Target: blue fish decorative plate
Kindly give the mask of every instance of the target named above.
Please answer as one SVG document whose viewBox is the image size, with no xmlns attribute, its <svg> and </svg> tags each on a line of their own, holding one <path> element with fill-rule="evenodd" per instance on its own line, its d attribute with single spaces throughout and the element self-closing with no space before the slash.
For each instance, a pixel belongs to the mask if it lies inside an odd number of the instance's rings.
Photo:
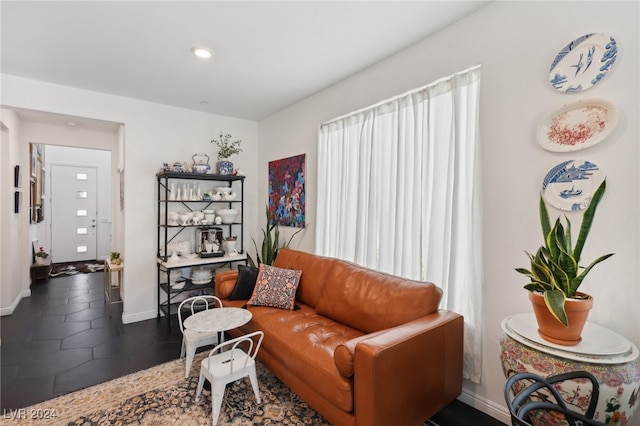
<svg viewBox="0 0 640 426">
<path fill-rule="evenodd" d="M 579 37 L 571 42 L 561 50 L 551 64 L 549 75 L 550 84 L 557 90 L 564 93 L 573 93 L 587 90 L 602 80 L 607 74 L 617 59 L 618 49 L 617 44 L 614 38 L 604 33 L 592 33 Z"/>
<path fill-rule="evenodd" d="M 604 176 L 596 164 L 585 160 L 570 160 L 561 163 L 552 168 L 547 174 L 543 181 L 542 190 L 544 198 L 548 203 L 554 207 L 564 211 L 581 211 L 587 208 L 595 191 L 604 179 Z"/>
</svg>

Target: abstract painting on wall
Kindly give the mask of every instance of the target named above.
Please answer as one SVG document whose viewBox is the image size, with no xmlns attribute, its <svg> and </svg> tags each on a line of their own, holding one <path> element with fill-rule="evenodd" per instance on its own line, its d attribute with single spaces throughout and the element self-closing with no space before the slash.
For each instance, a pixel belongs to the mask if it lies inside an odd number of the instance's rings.
<svg viewBox="0 0 640 426">
<path fill-rule="evenodd" d="M 279 225 L 304 228 L 305 224 L 305 206 L 306 202 L 305 195 L 305 154 L 295 156 L 269 162 L 268 173 L 269 171 L 269 211 L 272 218 L 275 218 L 277 224 Z"/>
</svg>

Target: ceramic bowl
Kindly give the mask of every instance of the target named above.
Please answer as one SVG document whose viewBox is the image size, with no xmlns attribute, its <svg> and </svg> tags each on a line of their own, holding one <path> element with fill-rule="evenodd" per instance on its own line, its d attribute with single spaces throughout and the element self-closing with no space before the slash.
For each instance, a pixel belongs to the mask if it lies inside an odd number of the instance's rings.
<svg viewBox="0 0 640 426">
<path fill-rule="evenodd" d="M 177 221 L 179 218 L 179 213 L 177 212 L 173 212 L 171 211 L 167 213 L 168 220 L 173 221 Z"/>
<path fill-rule="evenodd" d="M 193 215 L 193 219 L 196 220 L 200 220 L 205 217 L 205 213 L 201 212 L 194 212 Z"/>
<path fill-rule="evenodd" d="M 239 211 L 236 209 L 221 209 L 217 210 L 218 217 L 219 216 L 220 216 L 223 224 L 232 224 L 238 214 Z"/>
<path fill-rule="evenodd" d="M 179 216 L 180 221 L 184 224 L 188 222 L 190 220 L 191 216 L 187 214 L 183 214 Z"/>
<path fill-rule="evenodd" d="M 223 194 L 229 194 L 232 192 L 232 188 L 230 187 L 216 187 L 215 189 L 218 193 Z"/>
<path fill-rule="evenodd" d="M 209 270 L 201 268 L 202 269 L 194 270 L 193 269 L 191 277 L 192 281 L 201 282 L 211 280 L 213 276 L 212 272 Z"/>
<path fill-rule="evenodd" d="M 204 217 L 206 222 L 211 223 L 215 220 L 215 215 L 213 214 L 205 214 L 205 216 Z"/>
<path fill-rule="evenodd" d="M 226 194 L 224 194 L 222 198 L 224 202 L 225 201 L 232 201 L 236 199 L 237 195 L 235 192 L 234 193 Z"/>
<path fill-rule="evenodd" d="M 205 209 L 207 210 L 202 210 L 202 213 L 205 215 L 210 214 L 208 215 L 215 214 L 215 210 L 211 209 Z"/>
</svg>

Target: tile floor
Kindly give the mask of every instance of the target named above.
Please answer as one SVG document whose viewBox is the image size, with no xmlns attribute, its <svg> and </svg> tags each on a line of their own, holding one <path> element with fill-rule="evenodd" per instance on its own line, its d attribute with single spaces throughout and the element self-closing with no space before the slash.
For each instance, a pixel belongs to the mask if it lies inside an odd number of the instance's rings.
<svg viewBox="0 0 640 426">
<path fill-rule="evenodd" d="M 154 319 L 137 323 L 123 325 L 120 320 L 122 309 L 121 305 L 113 305 L 113 313 L 110 319 L 103 292 L 104 285 L 102 272 L 52 278 L 46 281 L 37 281 L 31 286 L 32 295 L 22 300 L 12 315 L 0 317 L 1 331 L 1 383 L 0 406 L 3 410 L 22 407 L 178 358 L 180 351 L 181 335 L 177 325 L 168 335 L 165 319 L 158 321 Z"/>
<path fill-rule="evenodd" d="M 52 278 L 46 281 L 37 281 L 31 286 L 32 295 L 22 300 L 12 315 L 0 317 L 0 346 L 1 376 L 0 411 L 20 408 L 178 358 L 180 351 L 181 335 L 174 316 L 170 334 L 167 330 L 166 318 L 154 319 L 123 325 L 120 319 L 122 310 L 121 305 L 114 305 L 111 319 L 104 298 L 102 272 Z M 456 401 L 432 418 L 428 424 L 443 426 L 498 426 L 502 423 L 460 402 Z"/>
</svg>

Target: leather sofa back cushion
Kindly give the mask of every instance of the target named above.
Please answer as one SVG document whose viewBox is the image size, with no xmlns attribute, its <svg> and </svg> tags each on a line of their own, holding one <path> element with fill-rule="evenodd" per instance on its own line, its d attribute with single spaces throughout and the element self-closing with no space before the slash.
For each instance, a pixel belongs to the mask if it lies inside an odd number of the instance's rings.
<svg viewBox="0 0 640 426">
<path fill-rule="evenodd" d="M 309 306 L 315 308 L 317 305 L 327 278 L 327 274 L 331 266 L 336 260 L 331 258 L 323 257 L 303 252 L 290 249 L 280 249 L 273 265 L 280 268 L 301 270 L 303 271 L 296 295 L 296 299 Z"/>
<path fill-rule="evenodd" d="M 335 260 L 329 271 L 322 294 L 316 309 L 318 313 L 328 317 L 365 333 L 370 333 L 402 324 L 437 311 L 443 290 L 431 283 L 408 280 L 375 271 L 343 261 Z"/>
</svg>

